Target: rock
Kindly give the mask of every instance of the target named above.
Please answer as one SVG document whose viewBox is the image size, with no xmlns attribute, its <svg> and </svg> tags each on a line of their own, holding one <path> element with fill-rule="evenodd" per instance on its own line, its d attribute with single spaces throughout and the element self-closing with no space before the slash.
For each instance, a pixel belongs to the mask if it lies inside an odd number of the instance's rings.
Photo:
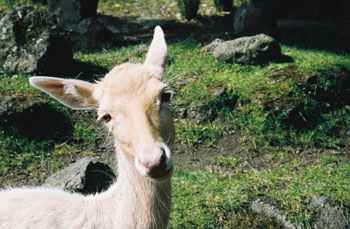
<svg viewBox="0 0 350 229">
<path fill-rule="evenodd" d="M 92 17 L 96 16 L 97 12 L 98 0 L 48 0 L 48 7 L 49 11 L 53 12 L 57 17 L 59 26 L 60 26 L 66 29 L 70 29 L 74 25 L 78 23 L 85 18 Z"/>
<path fill-rule="evenodd" d="M 284 228 L 287 229 L 298 229 L 301 227 L 293 225 L 290 221 L 287 220 L 285 216 L 284 216 L 276 209 L 272 205 L 264 203 L 259 199 L 252 202 L 251 207 L 252 211 L 256 213 L 257 214 L 262 215 L 273 218 L 276 222 Z"/>
<path fill-rule="evenodd" d="M 128 28 L 128 23 L 119 19 L 119 18 L 114 17 L 105 15 L 98 15 L 95 17 L 98 22 L 114 34 L 123 33 L 129 33 L 130 31 L 129 26 Z"/>
<path fill-rule="evenodd" d="M 47 11 L 43 10 L 38 10 L 32 7 L 19 7 L 3 17 L 0 21 L 0 65 L 2 65 L 5 71 L 14 73 L 17 72 L 29 73 L 33 72 L 52 73 L 59 71 L 64 67 L 71 63 L 73 59 L 72 48 L 70 44 L 66 39 L 60 29 L 58 29 L 55 16 Z"/>
<path fill-rule="evenodd" d="M 12 96 L 5 96 L 1 98 L 0 99 L 0 117 L 6 115 L 14 113 L 14 111 L 16 108 L 15 103 L 16 105 L 16 99 L 11 97 Z"/>
<path fill-rule="evenodd" d="M 204 102 L 200 104 L 192 105 L 187 108 L 179 108 L 179 117 L 183 119 L 190 119 L 196 123 L 213 122 L 218 118 L 222 109 L 234 109 L 238 100 L 238 96 L 231 90 L 224 85 L 208 89 L 209 100 Z"/>
<path fill-rule="evenodd" d="M 11 135 L 17 138 L 26 138 L 30 140 L 34 139 L 38 141 L 48 140 L 59 143 L 66 142 L 73 138 L 73 127 L 70 120 L 65 115 L 65 114 L 53 107 L 46 98 L 42 98 L 36 95 L 28 93 L 24 95 L 10 95 L 6 95 L 0 98 L 0 125 L 5 132 L 9 135 Z M 56 124 L 60 122 L 60 126 Z"/>
<path fill-rule="evenodd" d="M 329 199 L 328 201 L 325 197 L 317 196 L 312 196 L 309 205 L 310 209 L 314 212 L 315 217 L 315 221 L 314 222 L 315 228 L 325 228 L 323 229 L 330 228 L 343 229 L 348 228 L 347 222 L 342 211 L 337 207 L 331 205 Z"/>
<path fill-rule="evenodd" d="M 125 62 L 129 62 L 130 60 L 131 59 L 137 57 L 142 57 L 142 56 L 147 54 L 149 47 L 150 46 L 144 45 L 140 45 L 140 46 L 129 53 L 126 57 L 124 61 Z"/>
<path fill-rule="evenodd" d="M 110 167 L 104 163 L 98 162 L 96 158 L 89 157 L 85 157 L 61 171 L 47 178 L 43 186 L 54 187 L 66 190 L 72 192 L 78 192 L 84 194 L 93 194 L 107 189 L 112 183 L 115 177 L 114 173 Z"/>
<path fill-rule="evenodd" d="M 288 116 L 299 115 L 299 112 L 295 112 L 305 104 L 305 96 L 297 95 L 293 89 L 295 87 L 303 88 L 307 87 L 314 82 L 316 75 L 314 72 L 300 70 L 297 66 L 293 65 L 289 65 L 285 67 L 272 69 L 266 77 L 274 83 L 275 87 L 281 88 L 278 93 L 272 93 L 267 87 L 263 86 L 257 89 L 258 92 L 254 102 L 260 105 L 263 110 L 277 112 L 282 112 Z"/>
<path fill-rule="evenodd" d="M 267 63 L 271 61 L 280 62 L 283 58 L 281 52 L 281 48 L 278 42 L 273 38 L 264 34 L 257 34 L 259 35 L 248 37 L 243 37 L 221 43 L 214 49 L 213 54 L 216 59 L 227 62 L 231 62 L 239 64 L 262 64 Z"/>
<path fill-rule="evenodd" d="M 271 70 L 267 76 L 269 79 L 277 83 L 283 82 L 286 81 L 293 81 L 295 85 L 296 85 L 300 87 L 304 87 L 310 82 L 315 80 L 316 75 L 314 72 L 301 70 L 295 65 L 288 65 L 288 66 L 281 68 L 276 68 Z"/>
<path fill-rule="evenodd" d="M 224 42 L 224 40 L 219 38 L 216 38 L 215 40 L 201 49 L 201 53 L 206 53 L 213 52 L 216 47 L 220 44 Z"/>
<path fill-rule="evenodd" d="M 107 40 L 111 38 L 112 32 L 105 27 L 105 26 L 98 22 L 99 21 L 94 18 L 90 17 L 82 20 L 75 26 L 73 27 L 73 31 L 80 34 L 85 35 L 88 37 L 92 39 L 101 40 Z"/>
<path fill-rule="evenodd" d="M 251 36 L 262 33 L 269 35 L 275 38 L 279 38 L 280 35 L 275 18 L 271 15 L 273 15 L 264 4 L 252 4 L 248 5 L 244 5 L 238 8 L 236 12 L 235 12 L 233 25 L 235 34 L 239 36 Z"/>
</svg>

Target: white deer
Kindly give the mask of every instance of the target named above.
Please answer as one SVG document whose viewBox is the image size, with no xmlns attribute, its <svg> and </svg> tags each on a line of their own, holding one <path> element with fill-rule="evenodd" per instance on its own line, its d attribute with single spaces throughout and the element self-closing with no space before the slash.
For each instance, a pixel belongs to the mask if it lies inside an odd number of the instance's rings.
<svg viewBox="0 0 350 229">
<path fill-rule="evenodd" d="M 127 63 L 114 67 L 100 82 L 92 83 L 79 80 L 54 78 L 50 77 L 30 77 L 30 83 L 45 92 L 65 105 L 74 109 L 97 109 L 98 119 L 104 121 L 107 127 L 114 137 L 115 141 L 119 175 L 117 180 L 106 192 L 93 196 L 85 196 L 56 189 L 44 188 L 23 188 L 9 189 L 0 191 L 0 229 L 21 228 L 45 229 L 54 228 L 94 228 L 98 229 L 109 228 L 166 228 L 170 217 L 171 199 L 171 178 L 173 171 L 170 148 L 173 143 L 175 133 L 169 103 L 171 92 L 168 86 L 161 81 L 167 59 L 168 52 L 162 29 L 158 25 L 154 32 L 154 36 L 144 64 Z"/>
</svg>

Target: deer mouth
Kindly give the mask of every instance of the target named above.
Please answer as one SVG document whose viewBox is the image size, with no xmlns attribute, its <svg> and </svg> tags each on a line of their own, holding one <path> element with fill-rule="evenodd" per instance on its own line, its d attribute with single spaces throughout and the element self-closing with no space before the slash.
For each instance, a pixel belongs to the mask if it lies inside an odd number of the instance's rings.
<svg viewBox="0 0 350 229">
<path fill-rule="evenodd" d="M 157 181 L 161 181 L 169 179 L 172 175 L 174 170 L 172 165 L 171 167 L 170 165 L 170 167 L 164 170 L 163 170 L 151 175 L 149 175 L 150 178 Z"/>
</svg>

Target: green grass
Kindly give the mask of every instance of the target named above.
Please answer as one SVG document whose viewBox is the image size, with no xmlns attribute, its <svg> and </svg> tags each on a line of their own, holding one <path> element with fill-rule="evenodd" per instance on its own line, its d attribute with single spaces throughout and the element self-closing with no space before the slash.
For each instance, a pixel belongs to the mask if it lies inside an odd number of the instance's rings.
<svg viewBox="0 0 350 229">
<path fill-rule="evenodd" d="M 349 106 L 333 109 L 320 115 L 317 124 L 313 129 L 299 130 L 285 127 L 280 116 L 273 116 L 254 103 L 259 88 L 264 85 L 267 91 L 279 96 L 278 90 L 295 90 L 295 93 L 304 93 L 304 88 L 295 88 L 292 81 L 282 85 L 275 84 L 267 79 L 266 75 L 271 69 L 284 67 L 288 64 L 269 64 L 265 66 L 243 66 L 218 62 L 211 55 L 200 53 L 200 46 L 197 40 L 190 38 L 184 41 L 169 44 L 169 48 L 171 64 L 167 68 L 166 79 L 177 92 L 173 101 L 175 112 L 188 107 L 206 111 L 212 107 L 218 110 L 218 114 L 232 129 L 239 129 L 253 140 L 247 150 L 266 152 L 271 155 L 271 161 L 277 161 L 281 165 L 261 170 L 253 169 L 246 163 L 235 157 L 218 157 L 215 162 L 224 170 L 218 173 L 179 171 L 174 176 L 173 212 L 170 227 L 175 228 L 183 227 L 196 228 L 239 227 L 240 220 L 249 225 L 254 225 L 253 215 L 249 210 L 249 204 L 256 198 L 262 197 L 272 203 L 286 215 L 288 220 L 305 228 L 312 228 L 313 216 L 306 206 L 311 194 L 324 195 L 339 204 L 350 205 L 350 185 L 346 181 L 350 171 L 348 163 L 341 160 L 335 155 L 327 154 L 310 164 L 305 164 L 297 158 L 291 160 L 285 151 L 288 147 L 301 147 L 306 148 L 319 147 L 336 149 L 343 155 L 349 153 L 341 151 L 342 139 L 347 137 L 348 132 L 345 127 L 350 121 Z M 25 172 L 33 175 L 43 164 L 55 171 L 60 169 L 60 156 L 78 152 L 80 147 L 94 144 L 99 137 L 99 130 L 88 126 L 84 119 L 78 120 L 71 118 L 73 124 L 74 140 L 63 144 L 52 141 L 39 141 L 20 138 L 2 131 L 0 133 L 0 174 Z M 349 66 L 350 62 L 348 56 L 313 50 L 304 50 L 292 47 L 283 46 L 283 51 L 295 59 L 295 64 L 301 69 L 319 73 L 316 87 L 331 88 L 332 83 L 320 74 L 328 69 L 339 66 Z M 225 135 L 227 126 L 205 122 L 198 123 L 194 120 L 180 118 L 175 121 L 177 128 L 177 143 L 195 146 L 203 144 L 209 146 L 217 145 L 217 139 Z M 50 103 L 56 109 L 68 116 L 73 114 L 69 109 L 65 108 L 29 86 L 28 75 L 11 76 L 3 72 L 0 82 L 4 93 L 19 96 L 29 94 L 36 98 Z M 116 64 L 123 63 L 125 59 L 137 46 L 131 46 L 123 48 L 88 54 L 76 53 L 74 58 L 110 69 Z M 219 98 L 211 96 L 210 91 L 218 87 L 227 87 L 227 94 Z M 310 94 L 310 102 L 304 104 L 312 109 L 325 101 L 315 100 Z M 233 107 L 227 107 L 224 101 L 238 97 L 237 102 Z M 132 62 L 141 62 L 143 57 L 130 57 Z M 187 84 L 181 82 L 191 79 Z M 92 154 L 88 149 L 85 154 Z M 309 103 L 316 103 L 312 107 Z"/>
<path fill-rule="evenodd" d="M 214 157 L 214 162 L 220 169 L 216 172 L 181 170 L 175 172 L 173 182 L 173 209 L 169 228 L 270 228 L 249 210 L 251 202 L 259 198 L 272 204 L 277 208 L 293 223 L 305 228 L 313 228 L 314 216 L 307 205 L 312 195 L 323 195 L 342 207 L 350 206 L 350 184 L 347 179 L 350 175 L 349 154 L 346 147 L 350 134 L 348 128 L 350 124 L 350 106 L 342 104 L 339 100 L 328 100 L 340 96 L 342 84 L 336 82 L 346 83 L 348 79 L 341 74 L 343 67 L 350 69 L 350 55 L 281 45 L 283 53 L 293 58 L 295 66 L 302 71 L 311 71 L 315 73 L 315 78 L 310 84 L 300 87 L 291 78 L 279 83 L 268 78 L 270 71 L 287 67 L 291 64 L 270 63 L 262 66 L 245 66 L 217 62 L 211 54 L 200 53 L 204 41 L 190 37 L 188 39 L 169 43 L 170 60 L 164 78 L 176 92 L 173 103 L 177 133 L 176 144 L 188 145 L 193 148 L 200 146 L 216 147 L 220 138 L 226 136 L 232 130 L 237 130 L 248 140 L 244 148 L 246 154 L 265 156 L 267 164 L 258 168 L 236 155 Z M 92 114 L 78 113 L 71 111 L 29 85 L 28 81 L 29 75 L 23 74 L 13 75 L 0 71 L 1 97 L 10 96 L 23 102 L 23 109 L 30 103 L 42 103 L 68 120 L 72 129 L 71 138 L 64 140 L 27 138 L 16 125 L 7 125 L 5 120 L 1 120 L 0 131 L 0 181 L 23 175 L 30 178 L 39 177 L 43 167 L 53 172 L 63 168 L 62 160 L 68 161 L 84 155 L 94 155 L 93 148 L 102 137 L 102 130 L 85 117 Z M 179 17 L 175 1 L 153 1 L 153 5 L 145 1 L 116 1 L 100 0 L 99 12 L 115 16 L 132 16 Z M 74 58 L 82 62 L 96 65 L 108 69 L 125 61 L 140 62 L 144 61 L 144 55 L 132 55 L 133 50 L 137 49 L 139 44 L 120 48 L 111 48 L 107 45 L 99 52 L 90 51 L 86 46 L 86 52 L 75 52 Z M 284 110 L 274 111 L 265 109 L 258 103 L 267 99 L 284 101 L 287 96 L 296 101 L 301 98 L 303 102 L 297 114 L 289 114 Z M 221 122 L 199 121 L 195 118 L 186 118 L 180 117 L 185 110 L 203 115 L 212 114 Z M 25 1 L 6 1 L 0 3 L 0 14 L 13 8 Z M 299 150 L 303 152 L 313 151 L 321 153 L 309 159 L 298 154 Z M 209 5 L 207 9 L 214 8 L 213 1 L 201 1 Z M 218 96 L 213 92 L 218 89 L 223 89 L 223 93 Z M 147 13 L 147 11 L 163 12 L 159 15 Z"/>
<path fill-rule="evenodd" d="M 230 176 L 227 175 L 227 171 L 222 174 L 204 173 L 192 173 L 189 171 L 182 171 L 175 174 L 173 186 L 174 190 L 173 196 L 174 200 L 172 219 L 169 228 L 245 228 L 244 224 L 240 224 L 240 220 L 244 220 L 239 213 L 247 210 L 252 201 L 258 198 L 262 198 L 269 201 L 285 215 L 289 221 L 304 228 L 312 228 L 313 217 L 312 213 L 306 206 L 310 199 L 311 195 L 320 195 L 331 199 L 341 204 L 349 204 L 350 198 L 350 186 L 346 180 L 350 172 L 350 166 L 346 164 L 337 165 L 332 161 L 337 159 L 327 154 L 327 160 L 321 159 L 319 163 L 315 163 L 306 168 L 299 170 L 297 169 L 302 162 L 296 159 L 283 166 L 273 169 L 269 169 L 262 171 L 258 171 L 251 169 L 245 172 L 240 172 L 242 164 L 237 164 L 236 160 L 232 160 L 236 169 L 229 169 Z M 329 157 L 334 158 L 329 162 Z"/>
<path fill-rule="evenodd" d="M 71 109 L 65 107 L 45 94 L 36 89 L 29 84 L 29 75 L 24 74 L 12 75 L 3 72 L 0 72 L 1 98 L 9 97 L 15 100 L 9 102 L 15 107 L 9 110 L 10 114 L 2 114 L 0 122 L 0 178 L 7 177 L 14 177 L 17 175 L 24 174 L 28 176 L 39 176 L 38 172 L 43 168 L 54 171 L 62 169 L 62 161 L 63 157 L 72 158 L 71 154 L 82 151 L 82 147 L 86 149 L 85 154 L 91 154 L 88 145 L 93 146 L 98 138 L 100 130 L 90 126 L 88 122 L 81 118 L 81 113 L 78 117 Z M 17 123 L 22 123 L 27 117 L 22 115 L 22 112 L 28 112 L 27 109 L 31 109 L 32 105 L 38 111 L 31 111 L 45 114 L 42 117 L 44 124 L 42 127 L 36 128 L 30 125 L 22 127 Z M 65 134 L 65 128 L 69 127 L 68 123 L 72 124 L 72 133 L 73 139 L 67 138 L 62 144 L 62 140 L 57 139 L 62 133 Z M 58 121 L 62 127 L 52 131 L 51 125 L 56 125 Z M 39 121 L 30 116 L 26 123 L 35 123 Z M 46 112 L 55 112 L 49 114 Z"/>
</svg>

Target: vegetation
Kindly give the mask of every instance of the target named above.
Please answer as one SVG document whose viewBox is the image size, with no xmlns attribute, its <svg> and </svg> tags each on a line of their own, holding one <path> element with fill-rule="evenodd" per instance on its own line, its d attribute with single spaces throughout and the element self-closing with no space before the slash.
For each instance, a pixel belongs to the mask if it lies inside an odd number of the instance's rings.
<svg viewBox="0 0 350 229">
<path fill-rule="evenodd" d="M 219 11 L 231 11 L 233 8 L 233 0 L 214 0 L 214 3 L 216 7 L 218 10 Z"/>
<path fill-rule="evenodd" d="M 178 0 L 178 4 L 180 11 L 181 15 L 185 18 L 191 20 L 189 19 L 197 18 L 197 12 L 199 8 L 200 2 L 200 0 Z"/>
<path fill-rule="evenodd" d="M 250 203 L 259 198 L 276 206 L 291 222 L 304 228 L 314 228 L 314 216 L 307 206 L 312 195 L 323 195 L 344 209 L 344 216 L 349 220 L 348 209 L 350 205 L 350 187 L 349 144 L 350 106 L 349 95 L 350 59 L 347 53 L 308 49 L 282 44 L 282 52 L 294 59 L 293 63 L 270 63 L 266 65 L 246 66 L 218 62 L 209 54 L 200 53 L 200 49 L 208 40 L 208 36 L 203 35 L 175 41 L 169 43 L 170 63 L 167 68 L 166 79 L 176 93 L 173 99 L 175 122 L 177 131 L 176 144 L 191 152 L 203 147 L 220 151 L 219 141 L 224 138 L 239 138 L 241 151 L 222 156 L 218 152 L 211 165 L 216 169 L 194 170 L 188 167 L 176 171 L 173 181 L 173 209 L 170 228 L 270 228 L 265 221 L 250 210 Z M 12 75 L 2 71 L 0 75 L 1 97 L 11 96 L 14 104 L 22 104 L 14 118 L 8 114 L 1 114 L 0 127 L 0 181 L 2 185 L 23 183 L 40 184 L 43 180 L 43 174 L 60 170 L 67 164 L 85 155 L 98 155 L 96 148 L 106 137 L 96 123 L 90 119 L 91 113 L 71 111 L 29 86 L 27 74 Z M 96 52 L 76 51 L 74 58 L 79 61 L 109 69 L 125 61 L 125 57 L 140 45 L 132 45 L 120 48 L 113 47 Z M 41 128 L 44 132 L 38 138 L 16 123 L 22 123 L 20 113 L 37 103 L 38 111 L 49 110 L 54 123 L 67 124 L 65 130 Z M 135 6 L 125 1 L 114 1 L 100 0 L 99 12 L 113 14 L 111 6 L 122 15 L 141 15 L 140 0 Z M 173 15 L 177 13 L 177 8 L 167 1 L 167 8 Z M 145 56 L 130 56 L 128 61 L 141 62 Z M 149 4 L 151 12 L 164 3 Z M 212 1 L 206 1 L 213 8 Z"/>
</svg>

